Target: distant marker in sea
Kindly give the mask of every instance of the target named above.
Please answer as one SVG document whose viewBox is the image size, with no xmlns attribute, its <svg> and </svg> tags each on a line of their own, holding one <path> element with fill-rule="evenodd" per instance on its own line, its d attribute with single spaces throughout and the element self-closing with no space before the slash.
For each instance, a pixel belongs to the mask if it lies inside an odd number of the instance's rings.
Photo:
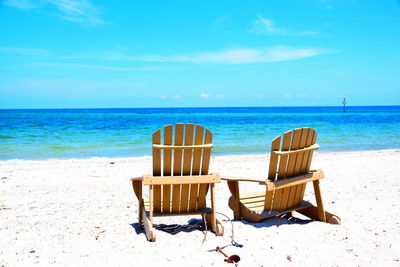
<svg viewBox="0 0 400 267">
<path fill-rule="evenodd" d="M 344 96 L 343 98 L 343 102 L 342 100 L 343 108 L 343 112 L 347 112 L 345 111 L 346 101 Z"/>
</svg>

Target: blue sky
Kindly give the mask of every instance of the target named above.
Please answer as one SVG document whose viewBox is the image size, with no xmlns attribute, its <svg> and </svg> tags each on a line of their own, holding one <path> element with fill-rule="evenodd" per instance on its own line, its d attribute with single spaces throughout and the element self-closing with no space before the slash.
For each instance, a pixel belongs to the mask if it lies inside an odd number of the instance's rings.
<svg viewBox="0 0 400 267">
<path fill-rule="evenodd" d="M 0 108 L 166 107 L 209 106 L 307 106 L 340 105 L 342 96 L 346 96 L 349 105 L 400 105 L 400 1 L 313 0 L 271 1 L 264 0 L 240 1 L 231 0 L 205 1 L 135 1 L 59 0 L 1 0 L 0 8 Z"/>
</svg>

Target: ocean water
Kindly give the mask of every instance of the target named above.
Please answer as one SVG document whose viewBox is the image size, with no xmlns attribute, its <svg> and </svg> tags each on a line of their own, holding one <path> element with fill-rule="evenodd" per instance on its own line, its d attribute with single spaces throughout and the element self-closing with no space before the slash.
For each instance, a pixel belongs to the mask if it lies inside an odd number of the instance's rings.
<svg viewBox="0 0 400 267">
<path fill-rule="evenodd" d="M 151 134 L 165 125 L 180 122 L 190 122 L 200 124 L 209 129 L 214 134 L 212 155 L 265 153 L 269 151 L 272 139 L 285 131 L 301 127 L 313 127 L 318 133 L 318 142 L 321 146 L 321 151 L 340 151 L 373 150 L 400 148 L 400 106 L 373 106 L 369 107 L 347 107 L 345 114 L 340 107 L 284 107 L 196 108 L 134 108 L 112 109 L 46 109 L 24 110 L 0 110 L 0 159 L 80 158 L 85 157 L 126 157 L 151 155 Z"/>
</svg>

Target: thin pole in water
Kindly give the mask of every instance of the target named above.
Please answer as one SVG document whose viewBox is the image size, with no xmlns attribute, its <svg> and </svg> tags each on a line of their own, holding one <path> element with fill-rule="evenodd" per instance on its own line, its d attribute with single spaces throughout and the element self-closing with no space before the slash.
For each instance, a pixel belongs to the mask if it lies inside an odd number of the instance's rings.
<svg viewBox="0 0 400 267">
<path fill-rule="evenodd" d="M 343 112 L 347 112 L 345 110 L 346 102 L 345 97 L 344 97 L 342 102 L 343 106 Z"/>
</svg>

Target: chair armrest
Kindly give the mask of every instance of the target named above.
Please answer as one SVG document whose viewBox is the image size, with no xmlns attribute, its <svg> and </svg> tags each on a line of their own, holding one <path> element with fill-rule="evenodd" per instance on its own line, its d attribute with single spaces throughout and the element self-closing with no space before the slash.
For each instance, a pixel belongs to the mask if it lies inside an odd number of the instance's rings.
<svg viewBox="0 0 400 267">
<path fill-rule="evenodd" d="M 146 185 L 167 185 L 190 184 L 201 184 L 220 183 L 221 179 L 220 175 L 218 173 L 214 173 L 214 174 L 205 175 L 193 176 L 160 176 L 144 175 L 143 178 L 143 184 Z"/>
<path fill-rule="evenodd" d="M 131 179 L 132 182 L 137 181 L 142 181 L 145 177 L 152 176 L 151 174 L 146 174 L 140 177 L 136 177 L 132 178 Z"/>
<path fill-rule="evenodd" d="M 309 182 L 318 180 L 324 178 L 324 174 L 322 170 L 316 170 L 314 171 L 310 171 L 310 172 L 306 174 L 293 177 L 280 180 L 272 181 L 267 180 L 265 183 L 267 186 L 267 190 L 270 191 L 284 188 L 306 183 Z"/>
<path fill-rule="evenodd" d="M 241 181 L 256 182 L 260 183 L 265 184 L 266 180 L 265 179 L 255 178 L 236 177 L 221 177 L 222 180 L 231 181 L 237 181 L 237 182 Z"/>
<path fill-rule="evenodd" d="M 132 182 L 133 189 L 137 198 L 138 198 L 140 204 L 140 201 L 142 201 L 142 195 L 143 179 L 145 175 L 143 177 L 139 177 L 131 178 L 131 182 Z"/>
</svg>

